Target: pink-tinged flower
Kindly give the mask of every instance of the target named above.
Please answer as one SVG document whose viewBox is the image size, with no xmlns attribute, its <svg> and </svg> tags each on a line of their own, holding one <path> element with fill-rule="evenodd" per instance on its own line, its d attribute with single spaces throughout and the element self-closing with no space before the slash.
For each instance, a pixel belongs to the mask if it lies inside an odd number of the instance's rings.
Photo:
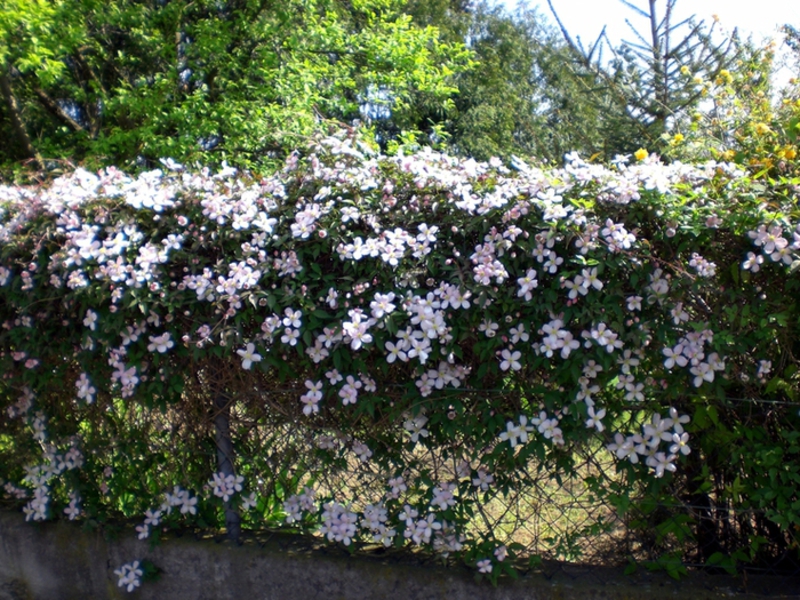
<svg viewBox="0 0 800 600">
<path fill-rule="evenodd" d="M 293 346 L 297 345 L 297 341 L 300 336 L 300 330 L 287 327 L 284 331 L 284 333 L 281 337 L 281 342 L 288 345 Z"/>
<path fill-rule="evenodd" d="M 487 491 L 489 487 L 493 482 L 494 480 L 493 476 L 485 469 L 481 467 L 476 471 L 476 477 L 472 479 L 472 485 L 477 488 L 479 488 L 484 491 Z"/>
<path fill-rule="evenodd" d="M 785 245 L 781 247 L 776 249 L 770 256 L 771 260 L 775 262 L 782 262 L 786 265 L 791 265 L 794 259 L 791 249 Z"/>
<path fill-rule="evenodd" d="M 655 477 L 660 478 L 668 471 L 675 472 L 677 467 L 674 463 L 675 455 L 671 455 L 667 456 L 664 452 L 657 452 L 655 455 L 648 458 L 648 466 L 651 466 L 655 471 Z"/>
<path fill-rule="evenodd" d="M 373 301 L 370 304 L 371 314 L 374 319 L 379 319 L 395 310 L 396 306 L 393 302 L 396 296 L 392 291 L 387 294 L 376 294 Z"/>
<path fill-rule="evenodd" d="M 153 511 L 149 509 L 145 511 L 145 525 L 156 527 L 160 524 L 160 521 L 162 514 L 161 510 L 157 510 Z"/>
<path fill-rule="evenodd" d="M 493 567 L 490 559 L 484 559 L 478 561 L 476 565 L 480 573 L 488 574 L 492 572 Z"/>
<path fill-rule="evenodd" d="M 359 441 L 355 441 L 353 445 L 353 451 L 359 458 L 362 463 L 366 463 L 373 454 L 367 445 Z"/>
<path fill-rule="evenodd" d="M 700 387 L 704 381 L 713 382 L 715 376 L 714 371 L 709 363 L 700 362 L 689 370 L 694 375 L 693 384 L 696 387 Z"/>
<path fill-rule="evenodd" d="M 767 360 L 760 360 L 757 375 L 758 378 L 762 380 L 766 378 L 770 374 L 772 370 L 772 362 Z"/>
<path fill-rule="evenodd" d="M 746 260 L 742 264 L 742 268 L 750 271 L 754 273 L 760 271 L 760 265 L 763 263 L 764 259 L 762 255 L 757 255 L 752 252 L 748 252 Z"/>
<path fill-rule="evenodd" d="M 68 516 L 70 520 L 74 520 L 80 515 L 81 511 L 78 505 L 78 498 L 73 495 L 69 504 L 64 510 L 64 513 Z"/>
<path fill-rule="evenodd" d="M 248 496 L 243 496 L 242 501 L 240 506 L 242 511 L 246 512 L 253 508 L 255 508 L 257 504 L 257 500 L 255 492 L 251 492 Z"/>
<path fill-rule="evenodd" d="M 603 282 L 598 278 L 597 267 L 595 267 L 590 270 L 588 269 L 582 269 L 582 275 L 584 279 L 584 288 L 593 287 L 597 290 L 601 290 L 603 287 Z"/>
<path fill-rule="evenodd" d="M 626 299 L 627 306 L 628 310 L 633 311 L 635 310 L 639 312 L 642 308 L 641 303 L 643 298 L 640 296 L 631 296 Z"/>
<path fill-rule="evenodd" d="M 362 345 L 372 342 L 372 335 L 367 332 L 367 324 L 365 323 L 357 326 L 356 328 L 349 332 L 351 339 L 351 349 L 356 350 L 360 349 Z"/>
<path fill-rule="evenodd" d="M 589 418 L 585 422 L 586 427 L 590 429 L 595 428 L 598 432 L 602 432 L 604 430 L 604 426 L 602 423 L 602 419 L 606 414 L 606 409 L 601 409 L 596 412 L 593 406 L 589 406 L 587 414 Z"/>
<path fill-rule="evenodd" d="M 763 252 L 766 254 L 770 254 L 776 250 L 786 246 L 788 242 L 782 236 L 782 228 L 778 226 L 774 226 L 767 232 L 759 231 L 759 234 L 755 241 L 757 245 L 760 241 L 763 246 Z"/>
<path fill-rule="evenodd" d="M 424 427 L 428 420 L 424 415 L 420 414 L 413 418 L 406 419 L 403 426 L 411 435 L 412 442 L 417 443 L 420 437 L 427 438 L 429 435 L 429 431 Z"/>
<path fill-rule="evenodd" d="M 98 318 L 98 314 L 90 309 L 86 313 L 85 317 L 83 321 L 84 326 L 88 327 L 90 330 L 95 331 L 96 329 L 96 325 Z"/>
<path fill-rule="evenodd" d="M 329 356 L 329 352 L 318 340 L 313 346 L 309 346 L 305 351 L 306 353 L 316 365 Z"/>
<path fill-rule="evenodd" d="M 343 380 L 343 376 L 335 369 L 326 372 L 325 375 L 331 385 L 335 385 Z"/>
<path fill-rule="evenodd" d="M 484 319 L 479 326 L 479 331 L 483 332 L 487 337 L 492 338 L 496 335 L 499 325 L 487 319 Z"/>
<path fill-rule="evenodd" d="M 184 491 L 180 499 L 180 506 L 181 504 L 180 512 L 183 514 L 189 513 L 194 515 L 198 512 L 196 506 L 198 501 L 197 497 L 191 497 L 188 491 Z"/>
<path fill-rule="evenodd" d="M 306 380 L 305 385 L 308 391 L 300 397 L 301 402 L 304 404 L 303 413 L 307 416 L 318 413 L 319 411 L 319 402 L 322 398 L 322 382 L 320 381 L 314 382 L 310 380 Z"/>
<path fill-rule="evenodd" d="M 671 370 L 676 364 L 681 367 L 685 366 L 689 363 L 683 354 L 683 347 L 681 343 L 672 348 L 667 347 L 663 349 L 662 352 L 667 358 L 664 362 L 665 367 Z"/>
<path fill-rule="evenodd" d="M 302 311 L 293 309 L 287 307 L 284 312 L 285 316 L 282 321 L 284 326 L 288 328 L 299 328 L 302 323 Z"/>
<path fill-rule="evenodd" d="M 262 360 L 262 356 L 255 352 L 255 345 L 252 343 L 248 343 L 244 349 L 237 350 L 237 354 L 242 358 L 242 369 L 249 370 L 254 362 L 258 362 Z"/>
<path fill-rule="evenodd" d="M 520 323 L 517 327 L 513 327 L 508 331 L 511 335 L 510 340 L 512 344 L 516 344 L 520 342 L 520 341 L 525 342 L 529 341 L 529 334 L 525 331 L 525 327 L 524 323 Z"/>
<path fill-rule="evenodd" d="M 689 434 L 685 432 L 681 433 L 674 433 L 671 438 L 672 444 L 670 447 L 670 453 L 674 455 L 682 454 L 687 456 L 692 451 L 688 444 L 689 438 Z"/>
<path fill-rule="evenodd" d="M 149 336 L 150 343 L 147 348 L 149 352 L 165 353 L 174 346 L 174 343 L 171 339 L 170 332 L 166 332 L 159 336 Z"/>
<path fill-rule="evenodd" d="M 515 370 L 521 370 L 521 363 L 518 361 L 521 357 L 521 351 L 511 351 L 505 348 L 501 353 L 502 360 L 500 366 L 501 370 L 506 371 L 510 369 Z"/>
<path fill-rule="evenodd" d="M 531 289 L 532 290 L 538 287 L 537 272 L 533 269 L 529 269 L 525 276 L 517 279 L 517 282 L 520 287 L 517 294 L 518 297 L 522 297 L 526 301 L 530 301 L 532 297 Z"/>
<path fill-rule="evenodd" d="M 329 306 L 331 308 L 336 308 L 338 304 L 337 300 L 339 295 L 337 291 L 333 288 L 329 288 L 325 301 Z"/>
<path fill-rule="evenodd" d="M 506 427 L 506 431 L 502 432 L 499 437 L 501 441 L 509 441 L 510 446 L 513 448 L 520 443 L 526 443 L 528 440 L 529 429 L 527 416 L 521 414 L 520 418 L 520 422 L 517 426 L 513 421 L 508 421 Z"/>
</svg>

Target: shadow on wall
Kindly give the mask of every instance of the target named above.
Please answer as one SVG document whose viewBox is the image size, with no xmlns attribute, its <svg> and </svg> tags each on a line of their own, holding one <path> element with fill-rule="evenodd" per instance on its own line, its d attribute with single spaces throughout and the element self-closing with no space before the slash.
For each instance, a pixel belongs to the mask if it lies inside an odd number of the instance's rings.
<svg viewBox="0 0 800 600">
<path fill-rule="evenodd" d="M 765 593 L 782 598 L 799 598 L 800 583 L 785 579 L 749 580 L 749 586 L 759 594 L 745 593 L 742 579 L 696 573 L 678 583 L 659 573 L 640 573 L 630 577 L 616 569 L 550 564 L 515 581 L 501 581 L 497 587 L 473 579 L 472 570 L 456 567 L 448 568 L 404 551 L 352 556 L 340 548 L 318 544 L 316 539 L 279 532 L 247 536 L 241 547 L 192 534 L 172 536 L 152 550 L 147 542 L 138 540 L 132 531 L 111 541 L 100 530 L 88 531 L 77 524 L 64 522 L 26 523 L 21 514 L 0 509 L 0 600 L 96 600 L 118 598 L 188 600 L 264 599 L 275 600 L 377 600 L 397 598 L 404 600 L 544 600 L 568 598 L 578 600 L 647 598 L 651 600 L 686 598 L 698 600 L 726 597 L 740 599 L 763 598 Z M 136 559 L 152 562 L 161 572 L 157 581 L 145 581 L 130 593 L 118 585 L 119 578 L 114 571 Z"/>
</svg>

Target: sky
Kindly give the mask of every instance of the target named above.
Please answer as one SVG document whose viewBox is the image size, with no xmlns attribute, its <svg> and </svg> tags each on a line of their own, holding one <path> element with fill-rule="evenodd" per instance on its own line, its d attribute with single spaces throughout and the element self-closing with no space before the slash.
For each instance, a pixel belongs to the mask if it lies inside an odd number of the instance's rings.
<svg viewBox="0 0 800 600">
<path fill-rule="evenodd" d="M 755 42 L 775 35 L 780 24 L 788 23 L 800 29 L 800 3 L 796 0 L 758 0 L 754 1 L 740 0 L 678 0 L 675 6 L 675 17 L 682 19 L 694 15 L 710 24 L 714 15 L 718 15 L 722 27 L 730 31 L 737 27 L 742 38 L 752 34 Z M 590 46 L 602 30 L 603 25 L 607 25 L 607 32 L 614 46 L 622 39 L 634 40 L 624 19 L 629 18 L 636 27 L 648 24 L 644 18 L 639 17 L 619 0 L 552 0 L 553 5 L 566 28 L 574 38 L 579 35 L 585 47 Z M 553 23 L 552 14 L 545 0 L 529 0 L 527 4 L 531 7 L 537 6 Z M 517 0 L 496 0 L 496 4 L 501 4 L 512 10 L 517 6 Z M 630 0 L 632 4 L 647 9 L 647 0 Z M 657 0 L 656 8 L 662 12 L 666 4 L 666 0 Z"/>
</svg>

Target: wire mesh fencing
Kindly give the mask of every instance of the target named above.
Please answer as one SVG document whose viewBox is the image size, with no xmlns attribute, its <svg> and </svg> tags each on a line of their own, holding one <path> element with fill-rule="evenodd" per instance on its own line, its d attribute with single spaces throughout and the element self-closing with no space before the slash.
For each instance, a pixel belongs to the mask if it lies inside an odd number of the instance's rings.
<svg viewBox="0 0 800 600">
<path fill-rule="evenodd" d="M 475 461 L 469 439 L 455 435 L 449 444 L 426 445 L 414 443 L 413 428 L 406 427 L 404 442 L 398 446 L 396 432 L 400 425 L 381 415 L 360 415 L 361 422 L 344 434 L 336 422 L 353 416 L 333 409 L 331 418 L 304 414 L 294 384 L 268 380 L 242 387 L 232 372 L 201 372 L 187 388 L 180 403 L 152 408 L 113 399 L 98 404 L 81 427 L 82 443 L 88 448 L 85 473 L 100 482 L 99 503 L 129 516 L 157 508 L 156 497 L 178 485 L 201 497 L 213 497 L 212 475 L 219 471 L 221 448 L 245 484 L 241 494 L 255 499 L 249 511 L 227 498 L 223 507 L 239 514 L 245 531 L 279 527 L 321 535 L 319 515 L 335 503 L 358 515 L 363 534 L 352 536 L 353 546 L 367 551 L 386 550 L 385 539 L 414 539 L 384 519 L 384 536 L 378 535 L 378 521 L 368 522 L 380 510 L 395 512 L 425 503 L 435 506 L 440 528 L 434 531 L 426 550 L 447 557 L 456 557 L 460 540 L 493 538 L 513 551 L 518 564 L 526 568 L 553 564 L 660 569 L 678 577 L 692 567 L 720 573 L 776 575 L 794 583 L 800 575 L 800 438 L 796 406 L 790 402 L 727 398 L 705 405 L 692 426 L 692 451 L 679 459 L 675 472 L 653 480 L 634 476 L 633 465 L 610 450 L 611 433 L 528 458 L 509 480 Z M 632 407 L 626 422 L 615 422 L 613 428 L 630 430 L 642 424 L 641 411 Z M 225 419 L 230 445 L 220 448 L 220 415 Z M 467 405 L 472 395 L 492 396 L 491 390 L 462 390 Z M 221 382 L 230 392 L 222 404 L 214 402 Z M 195 521 L 195 526 L 215 526 L 210 519 Z M 458 528 L 442 515 L 456 515 Z"/>
</svg>

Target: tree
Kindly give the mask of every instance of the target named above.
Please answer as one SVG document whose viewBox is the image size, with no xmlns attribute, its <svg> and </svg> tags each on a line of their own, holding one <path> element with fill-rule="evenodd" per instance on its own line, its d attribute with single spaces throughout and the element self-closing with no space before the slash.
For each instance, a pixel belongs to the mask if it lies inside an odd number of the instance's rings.
<svg viewBox="0 0 800 600">
<path fill-rule="evenodd" d="M 614 109 L 598 124 L 609 142 L 601 153 L 608 159 L 616 153 L 632 152 L 640 144 L 659 151 L 665 147 L 665 135 L 676 120 L 686 118 L 700 103 L 703 93 L 684 73 L 688 72 L 712 80 L 731 67 L 746 53 L 747 49 L 739 40 L 735 30 L 731 36 L 717 40 L 714 23 L 709 27 L 702 21 L 696 22 L 693 17 L 676 23 L 673 17 L 677 0 L 666 0 L 661 13 L 659 0 L 647 0 L 644 9 L 627 0 L 620 0 L 638 16 L 646 20 L 646 27 L 637 27 L 626 19 L 634 37 L 634 41 L 624 41 L 619 48 L 613 49 L 603 31 L 593 45 L 588 49 L 574 40 L 561 22 L 550 0 L 548 5 L 560 28 L 571 55 L 570 70 L 574 77 L 583 78 L 590 73 L 600 86 L 591 90 L 590 101 L 610 102 Z M 611 49 L 612 59 L 607 63 L 603 62 L 602 50 Z"/>
<path fill-rule="evenodd" d="M 607 145 L 606 131 L 599 124 L 624 118 L 623 112 L 604 87 L 597 73 L 583 67 L 559 32 L 550 25 L 545 15 L 536 10 L 521 10 L 512 16 L 500 7 L 481 2 L 467 4 L 441 0 L 421 12 L 413 1 L 407 5 L 407 10 L 421 23 L 431 23 L 451 37 L 460 36 L 471 52 L 475 66 L 456 75 L 454 81 L 459 90 L 454 99 L 454 109 L 444 113 L 421 108 L 418 129 L 425 131 L 433 123 L 443 127 L 451 151 L 481 159 L 498 156 L 508 159 L 511 155 L 534 156 L 545 162 L 560 162 L 565 153 L 576 149 L 591 156 Z"/>
<path fill-rule="evenodd" d="M 441 43 L 435 27 L 416 27 L 393 0 L 228 0 L 117 0 L 111 3 L 98 0 L 0 0 L 0 53 L 3 127 L 15 130 L 18 144 L 0 151 L 0 161 L 6 162 L 42 155 L 49 157 L 91 158 L 105 162 L 148 164 L 160 157 L 254 165 L 296 143 L 327 118 L 352 123 L 370 90 L 381 90 L 391 98 L 393 114 L 400 124 L 408 120 L 409 100 L 416 93 L 446 105 L 453 88 L 448 79 L 465 64 L 463 48 L 455 43 Z"/>
<path fill-rule="evenodd" d="M 474 69 L 459 75 L 456 80 L 460 92 L 454 100 L 455 108 L 448 127 L 452 145 L 458 152 L 485 160 L 492 156 L 507 157 L 512 154 L 545 156 L 549 154 L 537 143 L 543 122 L 539 97 L 542 86 L 537 61 L 540 44 L 536 37 L 538 29 L 534 19 L 514 20 L 500 8 L 484 5 L 477 6 L 473 13 L 467 36 L 469 46 L 477 63 Z"/>
<path fill-rule="evenodd" d="M 676 0 L 668 0 L 664 6 L 657 0 L 648 0 L 644 8 L 626 3 L 647 25 L 639 27 L 630 22 L 634 40 L 614 49 L 603 32 L 588 49 L 572 37 L 553 10 L 556 28 L 537 10 L 521 10 L 512 15 L 498 7 L 479 2 L 471 4 L 441 0 L 422 12 L 413 1 L 406 6 L 420 23 L 431 23 L 452 36 L 460 35 L 471 51 L 476 67 L 456 75 L 455 109 L 444 114 L 420 110 L 422 131 L 431 122 L 443 125 L 453 151 L 483 159 L 493 156 L 532 155 L 545 161 L 561 161 L 565 153 L 575 150 L 586 156 L 609 159 L 620 153 L 630 153 L 643 146 L 660 152 L 669 145 L 663 135 L 692 113 L 702 100 L 702 91 L 684 73 L 688 71 L 705 78 L 715 78 L 748 53 L 748 47 L 735 36 L 728 38 L 719 37 L 714 27 L 688 20 L 676 23 L 673 18 Z"/>
</svg>

